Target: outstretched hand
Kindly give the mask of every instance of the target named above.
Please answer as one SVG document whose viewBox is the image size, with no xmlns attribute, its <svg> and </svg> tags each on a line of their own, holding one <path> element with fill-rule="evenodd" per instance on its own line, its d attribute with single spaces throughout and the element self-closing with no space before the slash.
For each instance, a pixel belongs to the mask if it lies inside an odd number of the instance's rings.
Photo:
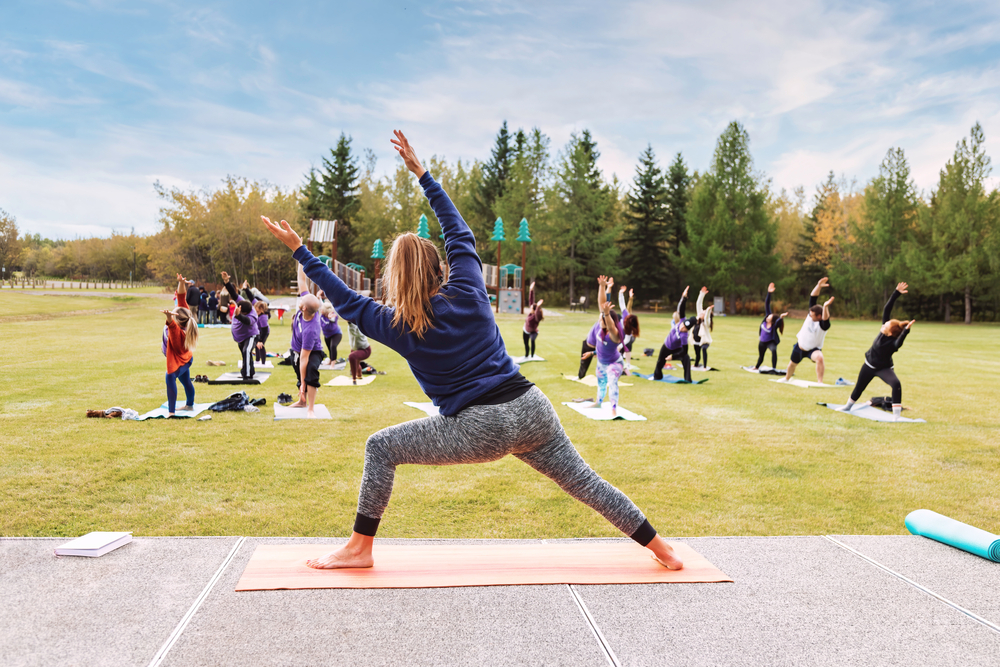
<svg viewBox="0 0 1000 667">
<path fill-rule="evenodd" d="M 415 175 L 420 179 L 426 171 L 422 166 L 414 150 L 402 132 L 394 129 L 395 138 L 390 140 L 403 160 L 407 168 Z"/>
<path fill-rule="evenodd" d="M 621 285 L 620 288 L 620 293 L 624 293 L 626 290 L 627 289 L 625 285 Z"/>
<path fill-rule="evenodd" d="M 905 282 L 901 282 L 897 284 L 896 290 L 901 294 L 906 294 L 908 289 L 908 284 Z"/>
<path fill-rule="evenodd" d="M 906 328 L 908 331 L 911 327 L 915 322 L 915 320 L 912 320 L 908 322 L 905 328 Z"/>
<path fill-rule="evenodd" d="M 834 300 L 836 298 L 831 296 L 824 304 L 824 307 L 828 307 Z"/>
<path fill-rule="evenodd" d="M 280 225 L 273 222 L 265 216 L 261 216 L 262 221 L 270 232 L 290 249 L 294 251 L 303 245 L 301 238 L 289 225 L 286 220 L 281 221 Z"/>
<path fill-rule="evenodd" d="M 536 302 L 536 307 L 541 307 L 544 301 L 544 299 L 541 299 Z"/>
<path fill-rule="evenodd" d="M 224 284 L 226 284 L 230 282 L 230 276 L 226 271 L 222 271 L 221 274 L 220 274 Z"/>
<path fill-rule="evenodd" d="M 821 289 L 829 286 L 829 279 L 828 277 L 824 277 L 819 280 L 816 287 Z"/>
<path fill-rule="evenodd" d="M 249 285 L 248 280 L 244 280 L 241 286 L 241 289 L 248 289 L 249 287 Z"/>
<path fill-rule="evenodd" d="M 630 289 L 629 290 L 629 297 L 630 299 L 633 298 L 634 294 L 634 290 Z"/>
<path fill-rule="evenodd" d="M 773 282 L 769 284 L 767 289 L 768 293 L 773 293 L 775 290 L 775 285 Z"/>
<path fill-rule="evenodd" d="M 783 312 L 777 317 L 780 319 L 786 318 L 788 314 L 787 312 Z"/>
<path fill-rule="evenodd" d="M 606 285 L 608 285 L 608 279 L 607 277 L 603 275 L 599 275 L 597 279 L 598 285 L 602 287 Z"/>
<path fill-rule="evenodd" d="M 705 294 L 709 293 L 708 292 L 708 288 L 705 286 L 703 286 L 700 291 L 700 293 Z"/>
<path fill-rule="evenodd" d="M 689 290 L 689 286 L 686 286 L 683 292 L 682 296 L 686 298 L 688 296 Z"/>
</svg>

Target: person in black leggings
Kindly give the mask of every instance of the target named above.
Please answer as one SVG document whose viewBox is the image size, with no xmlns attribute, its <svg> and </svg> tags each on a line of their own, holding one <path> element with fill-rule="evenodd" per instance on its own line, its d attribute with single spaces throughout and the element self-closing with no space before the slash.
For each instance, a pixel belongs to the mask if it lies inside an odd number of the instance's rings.
<svg viewBox="0 0 1000 667">
<path fill-rule="evenodd" d="M 772 361 L 772 370 L 777 368 L 777 346 L 780 342 L 779 333 L 783 333 L 784 325 L 784 319 L 787 315 L 787 312 L 777 315 L 772 312 L 771 305 L 771 296 L 775 289 L 775 284 L 770 282 L 765 300 L 765 317 L 759 328 L 760 334 L 758 348 L 759 355 L 753 370 L 759 370 L 764 359 L 766 351 L 770 348 Z"/>
<path fill-rule="evenodd" d="M 696 328 L 700 320 L 693 317 L 685 318 L 686 304 L 689 287 L 686 287 L 679 301 L 675 316 L 675 321 L 660 350 L 656 364 L 654 368 L 653 380 L 663 380 L 663 366 L 668 358 L 681 361 L 684 372 L 684 379 L 688 382 L 692 382 L 691 369 L 691 361 L 688 351 L 688 333 Z"/>
<path fill-rule="evenodd" d="M 915 320 L 905 321 L 891 319 L 891 312 L 896 299 L 902 294 L 907 293 L 908 283 L 900 282 L 883 309 L 882 326 L 879 333 L 865 356 L 865 361 L 859 373 L 858 380 L 849 400 L 842 410 L 850 411 L 863 392 L 875 377 L 880 378 L 890 386 L 892 391 L 893 416 L 898 419 L 901 413 L 901 399 L 902 393 L 901 384 L 894 371 L 892 357 L 894 353 L 900 349 Z"/>
</svg>

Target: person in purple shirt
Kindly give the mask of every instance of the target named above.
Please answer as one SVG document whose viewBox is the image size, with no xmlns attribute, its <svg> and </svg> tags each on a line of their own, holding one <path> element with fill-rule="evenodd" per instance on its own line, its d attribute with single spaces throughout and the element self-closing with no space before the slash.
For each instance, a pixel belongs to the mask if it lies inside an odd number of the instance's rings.
<svg viewBox="0 0 1000 667">
<path fill-rule="evenodd" d="M 601 313 L 600 330 L 596 339 L 597 377 L 598 383 L 596 399 L 591 407 L 601 407 L 606 392 L 610 400 L 612 417 L 616 417 L 619 392 L 618 382 L 624 370 L 624 362 L 618 347 L 624 339 L 624 333 L 619 315 L 611 310 L 611 303 L 605 298 L 607 278 L 603 275 L 598 278 L 599 289 L 598 294 L 598 305 Z"/>
<path fill-rule="evenodd" d="M 601 323 L 602 317 L 599 312 L 598 320 L 591 328 L 586 339 L 583 342 L 581 349 L 581 360 L 577 378 L 582 379 L 586 376 L 593 358 L 593 353 L 596 347 L 597 339 L 597 335 L 601 327 Z M 614 282 L 613 277 L 608 277 L 608 283 L 607 288 L 610 290 Z"/>
<path fill-rule="evenodd" d="M 538 333 L 538 326 L 544 318 L 544 313 L 542 307 L 544 300 L 535 301 L 535 283 L 531 282 L 529 290 L 529 297 L 530 309 L 525 321 L 523 328 L 523 340 L 525 348 L 525 357 L 530 358 L 535 356 L 535 346 Z"/>
<path fill-rule="evenodd" d="M 784 319 L 787 315 L 787 312 L 776 315 L 771 310 L 771 297 L 775 289 L 775 284 L 770 282 L 765 299 L 765 316 L 759 327 L 758 359 L 752 370 L 759 370 L 764 359 L 766 351 L 770 348 L 772 361 L 772 372 L 776 371 L 777 365 L 777 347 L 780 342 L 780 333 L 783 333 L 784 325 Z"/>
<path fill-rule="evenodd" d="M 296 385 L 299 390 L 298 401 L 290 406 L 296 408 L 306 407 L 308 418 L 314 418 L 315 397 L 320 384 L 319 367 L 324 357 L 322 333 L 319 311 L 321 303 L 316 296 L 307 292 L 299 296 L 299 307 L 292 321 L 292 364 L 297 380 Z M 300 284 L 306 284 L 300 280 Z"/>
<path fill-rule="evenodd" d="M 339 325 L 339 316 L 335 311 L 332 305 L 328 303 L 324 303 L 320 311 L 320 321 L 322 332 L 328 351 L 331 366 L 337 361 L 337 350 L 343 336 L 341 328 Z"/>
<path fill-rule="evenodd" d="M 248 381 L 254 379 L 254 353 L 258 332 L 257 314 L 253 312 L 253 304 L 240 297 L 231 282 L 229 274 L 223 270 L 221 275 L 225 288 L 236 305 L 232 325 L 232 335 L 240 351 L 240 372 L 243 380 Z"/>
<path fill-rule="evenodd" d="M 256 317 L 257 321 L 258 335 L 256 345 L 255 357 L 258 364 L 263 365 L 267 362 L 266 342 L 269 337 L 269 305 L 263 301 L 255 301 L 253 307 L 253 312 L 252 317 Z"/>
<path fill-rule="evenodd" d="M 364 333 L 402 355 L 422 388 L 441 414 L 388 427 L 370 436 L 365 445 L 365 459 L 354 529 L 346 545 L 319 558 L 308 560 L 307 566 L 324 569 L 373 567 L 373 539 L 391 497 L 396 467 L 403 464 L 448 465 L 494 461 L 511 454 L 552 479 L 575 498 L 596 510 L 626 535 L 650 549 L 660 564 L 677 570 L 684 565 L 629 498 L 594 472 L 580 457 L 562 427 L 555 409 L 542 392 L 523 377 L 507 353 L 488 297 L 473 233 L 441 186 L 424 170 L 404 135 L 397 131 L 392 141 L 408 169 L 416 175 L 442 228 L 449 271 L 442 270 L 440 252 L 431 241 L 406 232 L 396 237 L 388 253 L 383 280 L 385 304 L 352 291 L 325 264 L 313 256 L 285 220 L 278 224 L 261 217 L 270 232 L 290 249 L 307 274 L 326 294 L 339 314 Z"/>
<path fill-rule="evenodd" d="M 674 315 L 674 323 L 661 347 L 652 378 L 656 380 L 663 380 L 663 367 L 667 359 L 677 359 L 682 362 L 685 380 L 691 383 L 691 361 L 688 351 L 688 339 L 689 331 L 693 330 L 698 323 L 697 317 L 685 318 L 686 303 L 689 287 L 688 285 L 684 290 Z"/>
</svg>

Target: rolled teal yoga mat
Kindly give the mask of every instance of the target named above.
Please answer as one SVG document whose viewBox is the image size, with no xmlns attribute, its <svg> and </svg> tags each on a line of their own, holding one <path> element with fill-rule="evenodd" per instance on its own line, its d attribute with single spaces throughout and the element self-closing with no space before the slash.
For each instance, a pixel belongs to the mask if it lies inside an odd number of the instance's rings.
<svg viewBox="0 0 1000 667">
<path fill-rule="evenodd" d="M 905 525 L 912 534 L 929 538 L 996 562 L 1000 563 L 1000 537 L 981 529 L 966 524 L 926 509 L 912 511 L 905 519 Z"/>
</svg>

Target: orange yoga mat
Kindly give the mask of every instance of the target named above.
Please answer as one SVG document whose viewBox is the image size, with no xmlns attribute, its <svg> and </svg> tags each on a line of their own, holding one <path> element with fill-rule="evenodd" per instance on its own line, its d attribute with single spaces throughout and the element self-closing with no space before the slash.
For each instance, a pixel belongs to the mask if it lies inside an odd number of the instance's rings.
<svg viewBox="0 0 1000 667">
<path fill-rule="evenodd" d="M 727 582 L 734 581 L 686 544 L 670 543 L 684 563 L 684 569 L 677 571 L 669 570 L 650 558 L 650 551 L 634 543 L 577 543 L 489 544 L 374 545 L 375 566 L 367 569 L 318 570 L 307 567 L 306 560 L 324 555 L 340 545 L 332 544 L 258 545 L 236 587 L 236 591 L 339 588 L 418 588 L 553 584 L 615 584 Z"/>
</svg>

